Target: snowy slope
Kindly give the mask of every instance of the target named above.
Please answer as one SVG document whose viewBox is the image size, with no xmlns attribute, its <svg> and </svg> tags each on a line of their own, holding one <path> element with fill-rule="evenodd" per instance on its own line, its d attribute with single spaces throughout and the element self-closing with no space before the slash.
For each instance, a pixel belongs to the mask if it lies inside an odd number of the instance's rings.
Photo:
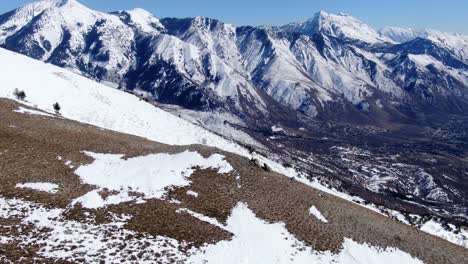
<svg viewBox="0 0 468 264">
<path fill-rule="evenodd" d="M 160 142 L 173 145 L 203 144 L 236 153 L 243 153 L 244 150 L 235 144 L 215 135 L 200 127 L 191 124 L 156 107 L 141 100 L 134 96 L 103 85 L 58 67 L 38 61 L 29 58 L 0 48 L 0 71 L 2 72 L 0 93 L 0 97 L 14 98 L 13 93 L 15 88 L 26 91 L 27 96 L 26 101 L 31 105 L 53 113 L 52 103 L 59 102 L 62 108 L 60 113 L 67 118 L 121 132 L 145 137 Z M 28 72 L 28 78 L 22 78 L 21 73 Z"/>
<path fill-rule="evenodd" d="M 238 71 L 242 71 L 242 64 L 241 66 L 242 57 L 236 44 L 237 34 L 236 27 L 230 24 L 226 24 L 217 20 L 199 16 L 194 18 L 179 19 L 173 18 L 165 18 L 161 20 L 168 34 L 173 35 L 188 43 L 192 44 L 200 49 L 208 52 L 212 52 L 225 61 L 229 65 Z"/>
</svg>

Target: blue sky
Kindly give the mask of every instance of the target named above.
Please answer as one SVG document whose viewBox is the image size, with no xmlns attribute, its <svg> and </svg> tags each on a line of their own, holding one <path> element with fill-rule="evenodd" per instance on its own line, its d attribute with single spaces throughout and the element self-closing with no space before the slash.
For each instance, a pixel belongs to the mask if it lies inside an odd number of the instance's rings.
<svg viewBox="0 0 468 264">
<path fill-rule="evenodd" d="M 220 19 L 225 22 L 241 25 L 257 25 L 261 24 L 272 25 L 281 25 L 290 22 L 308 18 L 320 10 L 335 13 L 341 12 L 348 13 L 356 17 L 377 29 L 389 25 L 422 28 L 426 27 L 451 32 L 468 34 L 468 0 L 355 0 L 239 0 L 80 0 L 84 5 L 103 11 L 110 11 L 140 7 L 145 9 L 160 17 L 191 17 L 201 15 Z M 5 0 L 0 2 L 0 12 L 3 13 L 25 3 L 33 2 L 29 0 Z"/>
</svg>

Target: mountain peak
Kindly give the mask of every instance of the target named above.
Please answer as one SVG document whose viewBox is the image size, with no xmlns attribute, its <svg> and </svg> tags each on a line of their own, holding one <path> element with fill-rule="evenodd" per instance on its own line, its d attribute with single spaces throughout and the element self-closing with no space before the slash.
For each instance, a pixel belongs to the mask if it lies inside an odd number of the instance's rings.
<svg viewBox="0 0 468 264">
<path fill-rule="evenodd" d="M 327 35 L 339 38 L 355 40 L 371 44 L 379 42 L 390 42 L 387 38 L 381 36 L 373 29 L 364 23 L 352 16 L 344 13 L 334 14 L 321 10 L 310 19 L 294 23 L 289 24 L 283 27 L 284 30 L 303 33 L 311 35 L 319 33 L 323 33 Z"/>
<path fill-rule="evenodd" d="M 322 16 L 328 16 L 329 14 L 329 13 L 323 10 L 321 10 L 315 14 L 314 17 L 319 16 L 319 17 Z"/>
<path fill-rule="evenodd" d="M 62 7 L 70 5 L 82 5 L 76 0 L 45 0 L 41 2 L 48 2 L 53 6 L 58 7 Z"/>
<path fill-rule="evenodd" d="M 127 19 L 127 23 L 137 27 L 144 32 L 149 33 L 155 33 L 164 28 L 159 19 L 153 15 L 153 14 L 146 10 L 141 8 L 135 8 L 130 10 L 122 11 L 111 13 L 119 16 L 124 15 L 124 20 Z"/>
<path fill-rule="evenodd" d="M 130 13 L 136 15 L 140 15 L 144 17 L 153 17 L 154 15 L 148 11 L 144 9 L 140 8 L 133 8 L 135 9 L 127 10 L 124 12 Z"/>
<path fill-rule="evenodd" d="M 380 34 L 393 40 L 393 41 L 400 42 L 404 42 L 412 40 L 418 37 L 427 37 L 428 35 L 429 30 L 423 29 L 406 28 L 398 27 L 385 27 L 379 31 Z"/>
<path fill-rule="evenodd" d="M 314 15 L 311 19 L 317 19 L 315 18 L 326 19 L 333 18 L 334 16 L 343 17 L 348 17 L 352 19 L 356 19 L 354 17 L 349 14 L 341 12 L 336 14 L 330 13 L 326 11 L 322 10 L 321 10 L 315 14 Z"/>
<path fill-rule="evenodd" d="M 57 2 L 55 3 L 59 6 L 61 6 L 69 4 L 74 4 L 78 2 L 74 0 L 51 0 L 55 2 Z"/>
<path fill-rule="evenodd" d="M 77 9 L 86 10 L 90 11 L 91 9 L 82 4 L 77 0 L 41 0 L 43 1 L 34 2 L 23 6 L 19 9 L 32 9 L 36 10 L 43 9 L 41 10 L 56 9 Z"/>
</svg>

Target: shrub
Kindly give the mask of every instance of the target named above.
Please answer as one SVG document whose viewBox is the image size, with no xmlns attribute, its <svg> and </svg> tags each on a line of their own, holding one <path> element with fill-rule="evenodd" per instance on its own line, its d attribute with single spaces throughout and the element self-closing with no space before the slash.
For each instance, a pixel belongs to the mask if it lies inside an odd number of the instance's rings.
<svg viewBox="0 0 468 264">
<path fill-rule="evenodd" d="M 262 167 L 263 170 L 269 172 L 271 172 L 272 171 L 270 167 L 265 163 L 264 163 Z"/>
<path fill-rule="evenodd" d="M 16 88 L 13 93 L 15 97 L 19 100 L 20 100 L 24 101 L 26 97 L 26 95 L 24 91 L 23 90 L 19 90 Z"/>
<path fill-rule="evenodd" d="M 53 104 L 53 107 L 56 112 L 59 112 L 61 109 L 61 107 L 58 102 L 57 102 Z"/>
</svg>

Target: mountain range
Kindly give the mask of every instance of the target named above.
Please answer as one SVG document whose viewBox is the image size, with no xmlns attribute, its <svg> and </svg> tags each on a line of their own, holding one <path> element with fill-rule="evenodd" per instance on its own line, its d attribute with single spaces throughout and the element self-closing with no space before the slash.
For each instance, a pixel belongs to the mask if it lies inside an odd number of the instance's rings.
<svg viewBox="0 0 468 264">
<path fill-rule="evenodd" d="M 162 103 L 175 104 L 194 110 L 221 110 L 252 121 L 261 116 L 271 123 L 293 116 L 322 117 L 338 119 L 351 111 L 356 119 L 380 121 L 411 116 L 411 111 L 436 111 L 462 113 L 467 109 L 468 76 L 466 72 L 468 60 L 468 37 L 429 30 L 387 28 L 378 32 L 360 21 L 346 14 L 331 14 L 321 11 L 308 20 L 277 27 L 238 27 L 205 17 L 185 18 L 158 18 L 141 9 L 104 13 L 89 9 L 75 0 L 45 0 L 21 7 L 0 17 L 0 44 L 4 47 L 59 66 L 69 68 L 92 78 L 141 95 Z"/>
</svg>

